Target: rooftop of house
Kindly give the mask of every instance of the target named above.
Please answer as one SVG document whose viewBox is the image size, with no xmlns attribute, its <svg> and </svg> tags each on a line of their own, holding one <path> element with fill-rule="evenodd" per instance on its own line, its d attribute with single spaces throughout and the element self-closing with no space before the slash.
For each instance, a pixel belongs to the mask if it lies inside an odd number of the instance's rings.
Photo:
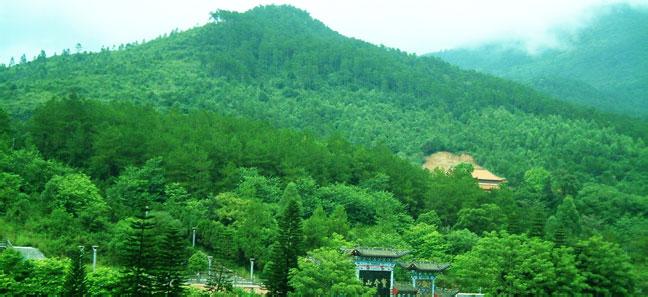
<svg viewBox="0 0 648 297">
<path fill-rule="evenodd" d="M 482 168 L 475 168 L 472 173 L 472 176 L 477 179 L 481 181 L 481 180 L 498 182 L 502 182 L 506 181 L 506 179 L 501 177 L 499 177 L 487 170 Z"/>
<path fill-rule="evenodd" d="M 450 266 L 450 264 L 446 263 L 421 262 L 410 262 L 406 263 L 401 263 L 401 266 L 409 270 L 413 270 L 427 272 L 441 272 L 447 270 Z"/>
<path fill-rule="evenodd" d="M 488 190 L 496 188 L 499 188 L 499 184 L 506 182 L 506 178 L 499 177 L 486 169 L 477 164 L 473 157 L 467 154 L 461 154 L 457 155 L 449 152 L 438 152 L 427 156 L 423 165 L 424 168 L 430 170 L 440 169 L 446 172 L 448 172 L 461 163 L 468 163 L 472 165 L 474 169 L 471 174 L 479 183 L 480 188 Z"/>
<path fill-rule="evenodd" d="M 409 251 L 392 249 L 382 248 L 357 247 L 356 248 L 348 249 L 344 250 L 349 255 L 365 257 L 388 258 L 398 258 L 405 255 L 409 253 Z"/>
</svg>

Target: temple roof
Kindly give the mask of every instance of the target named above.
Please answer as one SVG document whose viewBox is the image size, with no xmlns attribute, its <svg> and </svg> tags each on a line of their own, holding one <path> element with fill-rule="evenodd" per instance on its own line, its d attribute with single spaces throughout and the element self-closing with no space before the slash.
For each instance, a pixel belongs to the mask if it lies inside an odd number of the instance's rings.
<svg viewBox="0 0 648 297">
<path fill-rule="evenodd" d="M 413 270 L 427 272 L 440 272 L 444 271 L 450 267 L 450 264 L 446 263 L 442 263 L 422 262 L 411 262 L 409 263 L 401 263 L 401 266 L 409 270 Z"/>
<path fill-rule="evenodd" d="M 405 255 L 409 253 L 409 251 L 381 248 L 356 247 L 357 248 L 348 249 L 344 251 L 350 255 L 357 256 L 367 257 L 388 258 L 398 258 Z"/>
<path fill-rule="evenodd" d="M 462 163 L 470 163 L 474 168 L 471 174 L 473 178 L 478 180 L 479 184 L 482 189 L 489 189 L 498 188 L 500 183 L 507 182 L 506 178 L 499 177 L 483 167 L 477 164 L 473 157 L 467 154 L 462 154 L 456 155 L 449 152 L 438 152 L 427 156 L 423 167 L 429 170 L 441 169 L 446 172 L 449 172 L 458 165 Z M 494 184 L 486 184 L 484 183 L 496 183 Z"/>
<path fill-rule="evenodd" d="M 473 178 L 480 180 L 484 180 L 500 182 L 505 182 L 506 180 L 505 178 L 499 177 L 495 175 L 491 172 L 485 169 L 481 168 L 475 168 L 472 173 Z"/>
</svg>

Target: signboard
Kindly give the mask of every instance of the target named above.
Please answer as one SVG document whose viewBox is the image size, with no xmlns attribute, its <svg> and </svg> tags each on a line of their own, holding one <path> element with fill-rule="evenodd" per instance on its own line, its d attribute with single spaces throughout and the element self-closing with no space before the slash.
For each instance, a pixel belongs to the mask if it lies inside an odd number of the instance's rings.
<svg viewBox="0 0 648 297">
<path fill-rule="evenodd" d="M 360 279 L 366 287 L 373 287 L 377 289 L 377 296 L 390 296 L 390 289 L 391 271 L 369 271 L 361 270 L 359 273 Z"/>
</svg>

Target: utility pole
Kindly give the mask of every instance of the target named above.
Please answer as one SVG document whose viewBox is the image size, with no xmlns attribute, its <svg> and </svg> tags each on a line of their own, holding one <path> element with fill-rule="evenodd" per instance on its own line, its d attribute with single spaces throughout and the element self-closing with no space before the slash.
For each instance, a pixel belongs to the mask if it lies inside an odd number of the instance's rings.
<svg viewBox="0 0 648 297">
<path fill-rule="evenodd" d="M 254 258 L 250 258 L 250 278 L 253 283 L 254 279 L 253 276 L 254 264 L 254 260 L 255 260 Z"/>
<path fill-rule="evenodd" d="M 97 245 L 93 245 L 92 247 L 93 251 L 93 255 L 92 268 L 93 274 L 96 270 L 96 267 L 97 251 L 98 246 Z"/>
<path fill-rule="evenodd" d="M 196 227 L 192 227 L 192 248 L 195 248 L 196 232 Z"/>
<path fill-rule="evenodd" d="M 208 259 L 208 276 L 211 276 L 211 272 L 212 262 L 213 256 L 209 256 L 207 257 Z"/>
</svg>

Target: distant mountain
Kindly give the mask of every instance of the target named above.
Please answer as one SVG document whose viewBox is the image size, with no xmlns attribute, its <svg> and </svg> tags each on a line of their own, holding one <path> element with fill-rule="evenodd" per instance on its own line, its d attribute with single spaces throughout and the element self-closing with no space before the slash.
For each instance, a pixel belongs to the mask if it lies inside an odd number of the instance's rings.
<svg viewBox="0 0 648 297">
<path fill-rule="evenodd" d="M 523 47 L 504 42 L 487 44 L 480 47 L 452 50 L 433 54 L 461 67 L 485 72 L 522 82 L 561 99 L 591 106 L 598 109 L 648 118 L 648 9 L 620 5 L 603 8 L 590 24 L 575 34 L 563 34 L 564 44 L 561 48 L 548 50 L 532 55 L 528 54 Z"/>
<path fill-rule="evenodd" d="M 71 96 L 108 101 L 125 100 L 181 111 L 204 109 L 231 116 L 244 117 L 270 122 L 275 126 L 302 129 L 316 135 L 340 135 L 354 142 L 370 146 L 384 146 L 401 156 L 414 162 L 422 162 L 423 156 L 436 151 L 468 152 L 481 164 L 516 184 L 530 167 L 543 167 L 553 172 L 573 172 L 581 182 L 602 182 L 617 185 L 626 191 L 639 192 L 648 186 L 648 164 L 648 151 L 638 138 L 648 139 L 648 125 L 628 117 L 607 114 L 554 99 L 521 84 L 492 76 L 464 70 L 433 57 L 421 57 L 342 36 L 311 17 L 304 11 L 287 6 L 261 6 L 244 13 L 220 11 L 213 14 L 214 20 L 207 25 L 182 32 L 175 32 L 143 44 L 129 44 L 96 53 L 63 54 L 49 58 L 42 57 L 30 62 L 0 69 L 0 105 L 16 117 L 29 118 L 34 108 L 51 99 Z"/>
</svg>

